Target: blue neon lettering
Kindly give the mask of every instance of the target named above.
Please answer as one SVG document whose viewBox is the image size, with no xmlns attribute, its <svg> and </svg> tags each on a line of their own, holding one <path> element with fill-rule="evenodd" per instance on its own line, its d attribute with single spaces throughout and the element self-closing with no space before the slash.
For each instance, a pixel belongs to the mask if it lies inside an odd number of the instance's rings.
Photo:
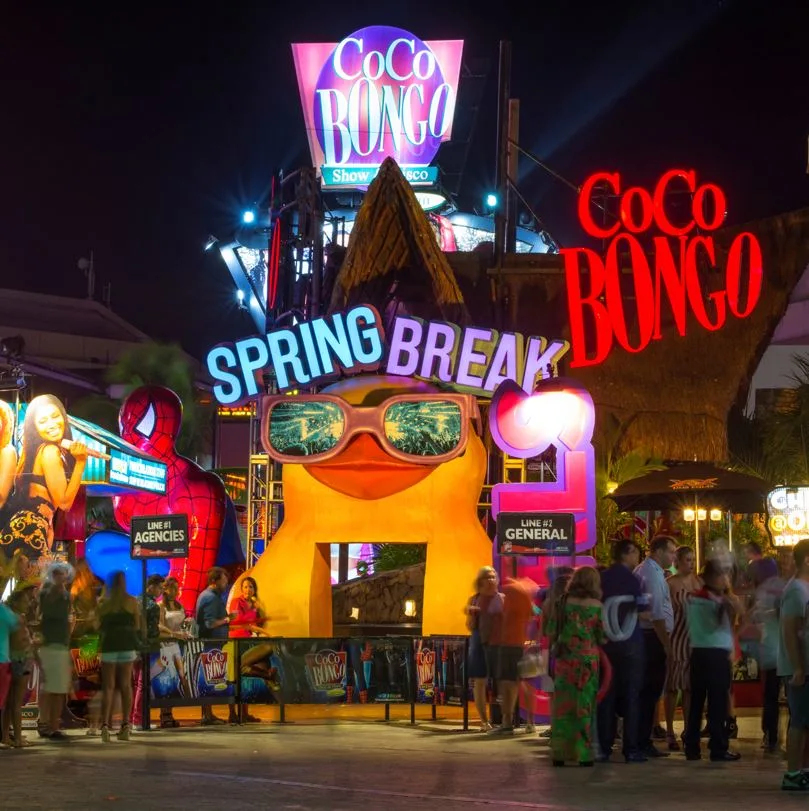
<svg viewBox="0 0 809 811">
<path fill-rule="evenodd" d="M 266 337 L 279 389 L 283 390 L 290 387 L 290 376 L 287 371 L 287 365 L 291 370 L 291 377 L 293 381 L 302 384 L 308 383 L 310 379 L 309 375 L 304 371 L 303 366 L 298 356 L 299 348 L 295 333 L 287 328 L 268 334 Z M 285 344 L 286 349 L 282 349 L 281 344 Z"/>
<path fill-rule="evenodd" d="M 350 342 L 354 357 L 358 364 L 365 366 L 378 363 L 383 355 L 383 347 L 381 331 L 377 320 L 375 311 L 366 306 L 359 306 L 349 311 L 346 318 Z"/>
<path fill-rule="evenodd" d="M 220 365 L 221 360 L 226 368 L 235 368 L 237 364 L 236 356 L 230 348 L 221 346 L 211 349 L 207 357 L 207 366 L 209 374 L 216 380 L 221 381 L 213 386 L 213 393 L 218 402 L 226 405 L 238 402 L 242 397 L 242 387 L 239 377 L 224 370 Z"/>
<path fill-rule="evenodd" d="M 267 365 L 269 358 L 266 342 L 257 337 L 251 337 L 238 341 L 235 345 L 244 380 L 246 395 L 251 396 L 256 395 L 259 390 L 256 384 L 255 373 Z"/>
<path fill-rule="evenodd" d="M 347 370 L 352 368 L 354 364 L 351 347 L 345 328 L 344 317 L 342 313 L 337 313 L 331 319 L 331 325 L 325 318 L 320 318 L 311 322 L 312 329 L 324 375 L 332 375 L 335 370 L 333 356 L 336 358 L 342 368 Z"/>
</svg>

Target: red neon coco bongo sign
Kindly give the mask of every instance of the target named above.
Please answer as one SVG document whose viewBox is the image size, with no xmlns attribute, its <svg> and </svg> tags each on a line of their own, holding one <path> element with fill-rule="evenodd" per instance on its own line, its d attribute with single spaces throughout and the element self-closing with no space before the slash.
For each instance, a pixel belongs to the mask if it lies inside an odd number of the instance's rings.
<svg viewBox="0 0 809 811">
<path fill-rule="evenodd" d="M 702 327 L 712 332 L 723 327 L 729 315 L 741 319 L 750 315 L 759 300 L 763 284 L 762 251 L 756 236 L 748 231 L 737 234 L 725 255 L 724 286 L 706 292 L 699 270 L 704 263 L 716 267 L 717 253 L 712 234 L 725 221 L 726 197 L 719 185 L 698 182 L 694 170 L 674 169 L 663 174 L 652 191 L 636 186 L 623 189 L 619 173 L 599 172 L 591 176 L 581 188 L 577 212 L 583 229 L 592 237 L 609 241 L 604 257 L 585 247 L 563 249 L 571 335 L 571 368 L 595 365 L 606 359 L 615 342 L 632 354 L 644 350 L 652 340 L 661 339 L 663 299 L 667 298 L 677 332 L 684 337 L 689 309 Z M 598 224 L 592 214 L 592 195 L 598 185 L 619 197 L 618 220 L 607 226 Z M 663 203 L 674 182 L 685 185 L 691 199 L 689 217 L 685 223 L 672 223 Z M 628 266 L 634 292 L 635 305 L 626 301 L 620 284 Z M 660 232 L 652 237 L 653 253 L 649 256 L 637 237 L 653 229 Z M 584 315 L 590 315 L 594 340 L 588 340 Z"/>
</svg>

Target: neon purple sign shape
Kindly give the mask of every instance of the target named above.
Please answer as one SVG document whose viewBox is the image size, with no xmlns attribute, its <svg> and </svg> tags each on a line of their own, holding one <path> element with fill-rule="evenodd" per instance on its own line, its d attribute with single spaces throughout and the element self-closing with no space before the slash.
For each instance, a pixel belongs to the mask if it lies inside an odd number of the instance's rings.
<svg viewBox="0 0 809 811">
<path fill-rule="evenodd" d="M 317 166 L 379 166 L 388 155 L 404 166 L 428 166 L 442 142 L 450 138 L 454 113 L 463 41 L 424 41 L 403 29 L 387 26 L 372 26 L 358 30 L 335 44 L 298 44 L 292 46 L 313 160 Z"/>
<path fill-rule="evenodd" d="M 534 512 L 573 513 L 576 524 L 576 551 L 578 563 L 589 563 L 592 559 L 577 556 L 595 545 L 595 461 L 592 440 L 595 416 L 593 400 L 589 393 L 575 381 L 558 378 L 540 384 L 536 392 L 529 395 L 513 381 L 503 382 L 493 396 L 489 412 L 489 425 L 493 440 L 504 453 L 526 459 L 536 457 L 553 445 L 556 450 L 556 481 L 496 484 L 492 490 L 492 516 L 496 519 L 501 512 L 529 513 Z M 522 574 L 541 580 L 544 568 L 532 558 L 519 558 Z"/>
</svg>

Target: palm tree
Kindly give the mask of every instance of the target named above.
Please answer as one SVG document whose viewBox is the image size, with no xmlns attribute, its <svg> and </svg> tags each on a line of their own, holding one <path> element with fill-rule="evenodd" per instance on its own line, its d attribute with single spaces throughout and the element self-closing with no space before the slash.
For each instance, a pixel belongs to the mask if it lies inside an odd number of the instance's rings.
<svg viewBox="0 0 809 811">
<path fill-rule="evenodd" d="M 652 458 L 649 453 L 641 449 L 637 449 L 621 454 L 618 449 L 623 432 L 623 425 L 613 414 L 604 415 L 596 444 L 596 524 L 597 542 L 595 555 L 599 562 L 607 562 L 610 558 L 610 545 L 615 536 L 632 523 L 632 518 L 630 513 L 620 511 L 615 503 L 608 497 L 620 484 L 654 471 L 666 469 L 662 461 Z"/>
<path fill-rule="evenodd" d="M 791 378 L 796 386 L 787 390 L 774 408 L 748 418 L 738 410 L 732 411 L 728 419 L 728 438 L 731 461 L 735 468 L 758 475 L 773 484 L 808 484 L 809 478 L 809 356 L 794 356 L 795 370 Z"/>
<path fill-rule="evenodd" d="M 125 352 L 108 371 L 107 381 L 122 387 L 122 399 L 141 385 L 159 385 L 173 390 L 183 402 L 183 424 L 176 446 L 179 452 L 192 458 L 199 457 L 210 445 L 212 422 L 211 407 L 200 402 L 195 384 L 195 372 L 188 357 L 178 345 L 147 342 L 136 346 Z M 89 396 L 76 401 L 71 408 L 71 413 L 117 433 L 117 418 L 120 402 L 104 396 Z"/>
</svg>

